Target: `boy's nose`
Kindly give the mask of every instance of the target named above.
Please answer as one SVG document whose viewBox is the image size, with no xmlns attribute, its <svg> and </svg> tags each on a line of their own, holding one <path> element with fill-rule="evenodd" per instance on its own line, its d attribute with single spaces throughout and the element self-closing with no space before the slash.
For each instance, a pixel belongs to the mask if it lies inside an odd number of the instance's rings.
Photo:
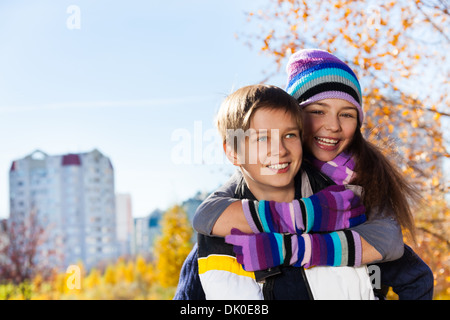
<svg viewBox="0 0 450 320">
<path fill-rule="evenodd" d="M 277 156 L 281 157 L 287 154 L 288 152 L 288 151 L 282 138 L 275 138 L 277 139 L 272 139 L 271 144 L 271 150 L 272 156 Z"/>
</svg>

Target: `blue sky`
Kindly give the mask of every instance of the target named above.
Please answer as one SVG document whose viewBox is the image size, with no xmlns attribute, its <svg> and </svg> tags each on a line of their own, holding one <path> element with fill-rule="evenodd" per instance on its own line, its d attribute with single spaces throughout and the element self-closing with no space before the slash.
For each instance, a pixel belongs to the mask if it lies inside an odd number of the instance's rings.
<svg viewBox="0 0 450 320">
<path fill-rule="evenodd" d="M 211 191 L 225 181 L 234 168 L 225 161 L 201 164 L 193 158 L 200 150 L 205 154 L 221 152 L 220 144 L 215 144 L 213 118 L 223 98 L 232 91 L 242 86 L 260 82 L 264 77 L 263 70 L 273 67 L 269 58 L 261 55 L 256 48 L 250 49 L 234 35 L 257 25 L 247 23 L 245 12 L 258 10 L 265 2 L 258 0 L 189 0 L 145 1 L 65 0 L 1 0 L 0 5 L 0 147 L 0 217 L 8 217 L 8 173 L 12 160 L 24 157 L 39 148 L 50 155 L 91 151 L 95 147 L 110 158 L 115 169 L 116 192 L 132 194 L 134 216 L 143 216 L 156 208 L 164 209 L 193 195 L 198 191 Z M 180 140 L 176 140 L 176 132 L 185 132 L 191 139 L 191 162 L 177 164 L 172 155 Z M 80 29 L 69 30 L 65 22 L 73 16 L 66 9 L 74 4 L 80 9 Z M 280 76 L 272 79 L 271 83 L 284 87 L 284 75 L 282 70 Z"/>
</svg>

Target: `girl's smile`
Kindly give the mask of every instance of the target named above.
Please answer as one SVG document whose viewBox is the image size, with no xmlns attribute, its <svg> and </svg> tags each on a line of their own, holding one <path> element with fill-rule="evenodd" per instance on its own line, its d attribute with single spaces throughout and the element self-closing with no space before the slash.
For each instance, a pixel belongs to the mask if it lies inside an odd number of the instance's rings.
<svg viewBox="0 0 450 320">
<path fill-rule="evenodd" d="M 334 149 L 339 147 L 340 140 L 338 139 L 333 138 L 329 137 L 314 137 L 314 138 L 316 141 L 317 147 L 328 151 L 333 151 Z"/>
</svg>

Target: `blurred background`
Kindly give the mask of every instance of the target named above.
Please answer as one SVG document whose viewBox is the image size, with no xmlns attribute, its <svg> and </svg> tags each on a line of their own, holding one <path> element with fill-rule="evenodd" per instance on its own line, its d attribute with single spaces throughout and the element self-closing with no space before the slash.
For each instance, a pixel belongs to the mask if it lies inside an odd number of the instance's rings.
<svg viewBox="0 0 450 320">
<path fill-rule="evenodd" d="M 0 220 L 0 299 L 172 299 L 181 265 L 196 238 L 190 225 L 195 210 L 204 198 L 228 179 L 235 169 L 225 158 L 214 125 L 214 117 L 223 99 L 231 92 L 243 86 L 263 82 L 285 87 L 285 65 L 290 54 L 302 48 L 314 47 L 329 50 L 348 63 L 358 75 L 365 95 L 364 106 L 367 118 L 364 128 L 366 137 L 381 146 L 420 190 L 425 205 L 415 213 L 418 235 L 416 244 L 404 238 L 427 263 L 435 274 L 435 299 L 448 299 L 450 295 L 449 187 L 450 43 L 449 2 L 440 0 L 394 1 L 291 1 L 285 0 L 169 1 L 43 0 L 2 0 L 0 4 Z"/>
</svg>

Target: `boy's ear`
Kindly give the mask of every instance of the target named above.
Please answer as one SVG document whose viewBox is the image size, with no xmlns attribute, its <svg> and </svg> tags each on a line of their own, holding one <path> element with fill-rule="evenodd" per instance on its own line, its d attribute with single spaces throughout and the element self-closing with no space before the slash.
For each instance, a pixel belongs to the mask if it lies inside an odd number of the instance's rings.
<svg viewBox="0 0 450 320">
<path fill-rule="evenodd" d="M 223 147 L 225 154 L 227 158 L 233 165 L 238 166 L 239 166 L 238 156 L 233 147 L 227 145 L 226 141 L 224 144 L 223 142 Z"/>
</svg>

